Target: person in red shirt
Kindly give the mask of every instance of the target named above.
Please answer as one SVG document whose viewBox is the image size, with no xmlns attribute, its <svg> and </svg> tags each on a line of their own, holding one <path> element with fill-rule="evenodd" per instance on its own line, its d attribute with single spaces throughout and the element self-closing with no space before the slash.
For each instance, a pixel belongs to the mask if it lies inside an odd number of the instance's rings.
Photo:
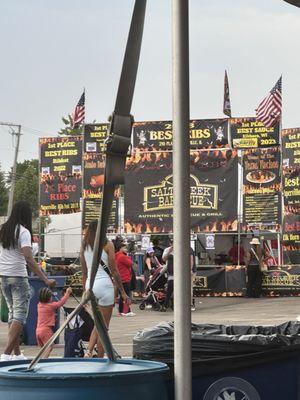
<svg viewBox="0 0 300 400">
<path fill-rule="evenodd" d="M 127 254 L 127 247 L 125 243 L 122 243 L 120 248 L 115 257 L 117 265 L 122 282 L 124 289 L 126 294 L 130 297 L 131 291 L 132 265 L 133 263 L 131 258 Z M 123 316 L 133 316 L 135 315 L 131 310 L 129 306 L 125 311 L 124 306 L 124 302 L 122 297 L 120 294 L 119 299 L 119 314 Z"/>
<path fill-rule="evenodd" d="M 41 348 L 48 341 L 53 334 L 54 330 L 55 322 L 55 317 L 56 311 L 65 304 L 69 297 L 72 292 L 72 288 L 67 288 L 65 295 L 58 301 L 54 302 L 52 300 L 52 293 L 50 289 L 45 287 L 40 290 L 39 296 L 38 311 L 38 318 L 36 332 L 36 336 L 38 344 Z M 44 358 L 48 358 L 53 348 L 53 344 L 44 354 Z"/>
<path fill-rule="evenodd" d="M 233 246 L 229 251 L 229 256 L 231 261 L 233 265 L 237 265 L 238 263 L 238 241 L 236 241 Z M 241 243 L 240 245 L 240 265 L 245 265 L 245 251 Z"/>
</svg>

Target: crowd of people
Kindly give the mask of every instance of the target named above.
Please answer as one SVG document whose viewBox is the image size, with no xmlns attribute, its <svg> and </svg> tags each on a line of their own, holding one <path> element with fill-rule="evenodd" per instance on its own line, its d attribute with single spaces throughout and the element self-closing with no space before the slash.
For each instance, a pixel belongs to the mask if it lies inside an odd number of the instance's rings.
<svg viewBox="0 0 300 400">
<path fill-rule="evenodd" d="M 6 301 L 8 309 L 8 336 L 7 343 L 0 357 L 1 361 L 27 359 L 20 351 L 20 339 L 28 314 L 30 298 L 30 289 L 28 281 L 28 268 L 44 282 L 45 286 L 40 290 L 37 311 L 36 339 L 39 346 L 44 346 L 50 338 L 54 331 L 56 311 L 65 304 L 72 292 L 71 288 L 67 289 L 65 294 L 60 300 L 54 299 L 50 288 L 55 286 L 55 280 L 49 279 L 34 259 L 32 248 L 33 239 L 32 228 L 32 214 L 30 206 L 27 202 L 20 201 L 14 205 L 11 215 L 5 223 L 0 227 L 0 243 L 1 247 L 0 262 L 1 291 Z M 131 311 L 131 292 L 133 288 L 134 268 L 132 259 L 128 254 L 127 243 L 119 238 L 113 242 L 106 239 L 93 286 L 93 291 L 108 329 L 114 305 L 118 301 L 119 316 L 132 316 L 136 315 Z M 173 277 L 173 249 L 171 245 L 164 254 L 156 256 L 153 247 L 149 248 L 145 254 L 143 261 L 143 288 L 147 287 L 154 270 L 162 266 L 163 261 L 167 263 L 168 285 L 168 295 L 164 304 L 164 309 L 170 306 L 173 288 L 171 284 Z M 97 226 L 97 221 L 92 221 L 85 231 L 80 252 L 80 259 L 83 289 L 88 289 L 90 285 L 94 244 Z M 91 334 L 86 356 L 92 356 L 95 347 L 97 348 L 98 356 L 103 358 L 104 350 L 95 328 Z M 52 350 L 53 345 L 45 352 L 44 357 L 48 357 Z"/>
<path fill-rule="evenodd" d="M 54 299 L 50 288 L 55 286 L 55 280 L 49 279 L 34 259 L 32 249 L 33 238 L 32 229 L 32 216 L 30 205 L 26 202 L 21 201 L 15 204 L 8 220 L 0 227 L 0 268 L 1 290 L 8 307 L 8 339 L 3 353 L 0 357 L 1 361 L 26 359 L 20 350 L 20 339 L 28 314 L 30 298 L 30 290 L 28 280 L 28 268 L 45 283 L 45 287 L 41 289 L 39 296 L 39 303 L 37 308 L 38 318 L 36 330 L 36 338 L 39 346 L 43 346 L 53 334 L 55 323 L 55 312 L 64 305 L 72 293 L 72 289 L 68 288 L 64 296 L 60 299 Z M 131 294 L 136 285 L 136 266 L 128 252 L 128 245 L 124 239 L 117 237 L 113 242 L 106 239 L 101 258 L 92 288 L 107 327 L 109 327 L 114 305 L 118 303 L 118 315 L 128 317 L 135 316 L 131 309 Z M 152 283 L 158 277 L 165 276 L 165 294 L 157 299 L 153 296 L 155 303 L 159 304 L 158 309 L 163 312 L 172 307 L 174 272 L 174 258 L 172 237 L 169 237 L 169 245 L 164 249 L 154 241 L 144 254 L 142 262 L 142 271 L 138 278 L 141 295 L 147 298 Z M 271 254 L 263 253 L 259 239 L 255 237 L 250 242 L 250 251 L 246 252 L 241 245 L 235 244 L 229 252 L 233 264 L 238 262 L 247 265 L 247 297 L 261 297 L 262 273 L 263 265 L 274 262 Z M 80 252 L 80 263 L 82 271 L 82 278 L 83 290 L 90 288 L 93 254 L 97 225 L 97 221 L 92 221 L 85 231 Z M 103 357 L 104 351 L 95 327 L 90 336 L 86 357 L 91 357 L 96 347 L 99 357 Z M 191 247 L 189 268 L 191 272 L 191 311 L 196 310 L 193 295 L 193 283 L 196 273 L 195 253 Z M 48 357 L 52 350 L 51 346 L 43 356 Z"/>
</svg>

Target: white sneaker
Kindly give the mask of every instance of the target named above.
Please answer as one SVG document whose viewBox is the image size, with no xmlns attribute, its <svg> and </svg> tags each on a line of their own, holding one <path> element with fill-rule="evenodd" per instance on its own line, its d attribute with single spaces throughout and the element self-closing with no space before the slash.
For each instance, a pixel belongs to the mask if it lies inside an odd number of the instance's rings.
<svg viewBox="0 0 300 400">
<path fill-rule="evenodd" d="M 3 361 L 10 361 L 12 360 L 12 356 L 10 355 L 5 354 L 1 354 L 0 358 L 0 362 Z"/>
<path fill-rule="evenodd" d="M 152 305 L 150 304 L 148 305 L 146 305 L 145 308 L 147 309 L 151 309 L 152 307 Z"/>
<path fill-rule="evenodd" d="M 12 360 L 27 360 L 27 356 L 26 358 L 22 352 L 20 355 L 14 355 L 12 356 Z"/>
<path fill-rule="evenodd" d="M 129 313 L 124 314 L 126 313 L 122 313 L 122 315 L 128 317 L 132 317 L 136 315 L 136 314 L 132 312 L 127 312 Z"/>
</svg>

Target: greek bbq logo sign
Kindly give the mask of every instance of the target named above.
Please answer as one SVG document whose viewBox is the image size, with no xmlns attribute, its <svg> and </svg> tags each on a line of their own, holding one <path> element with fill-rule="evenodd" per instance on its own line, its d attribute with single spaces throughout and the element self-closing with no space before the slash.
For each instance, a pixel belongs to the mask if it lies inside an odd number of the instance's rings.
<svg viewBox="0 0 300 400">
<path fill-rule="evenodd" d="M 191 152 L 190 191 L 191 219 L 191 227 L 194 232 L 205 232 L 234 231 L 237 227 L 237 199 L 238 165 L 236 153 L 231 150 L 223 151 L 196 152 Z M 172 232 L 173 226 L 173 187 L 172 164 L 172 152 L 163 153 L 153 152 L 146 154 L 136 153 L 135 158 L 127 163 L 126 178 L 124 225 L 126 233 L 163 233 Z"/>
<path fill-rule="evenodd" d="M 173 208 L 173 175 L 169 175 L 163 179 L 160 185 L 150 186 L 144 188 L 144 200 L 143 204 L 144 212 L 160 210 L 168 210 Z M 218 186 L 210 184 L 201 184 L 198 178 L 191 174 L 190 179 L 190 188 L 190 205 L 192 209 L 205 209 L 218 210 Z"/>
</svg>

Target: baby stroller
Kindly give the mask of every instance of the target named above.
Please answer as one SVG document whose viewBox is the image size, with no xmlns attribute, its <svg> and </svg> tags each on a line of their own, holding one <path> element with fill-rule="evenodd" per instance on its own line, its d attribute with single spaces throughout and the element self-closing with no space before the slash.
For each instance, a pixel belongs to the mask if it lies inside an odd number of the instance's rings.
<svg viewBox="0 0 300 400">
<path fill-rule="evenodd" d="M 64 357 L 76 357 L 74 358 L 84 357 L 84 353 L 86 349 L 84 342 L 88 342 L 92 331 L 94 326 L 94 322 L 91 316 L 88 311 L 87 312 L 84 307 L 70 322 L 67 326 L 64 333 L 65 348 L 64 349 Z M 71 308 L 63 307 L 65 316 L 68 316 L 75 308 Z M 73 296 L 77 301 L 77 299 Z"/>
<path fill-rule="evenodd" d="M 152 309 L 155 311 L 159 311 L 163 304 L 166 296 L 166 292 L 165 288 L 167 281 L 167 266 L 161 266 L 155 269 L 146 287 L 146 296 L 143 300 L 139 306 L 140 310 L 144 310 L 147 305 L 152 305 Z"/>
</svg>

